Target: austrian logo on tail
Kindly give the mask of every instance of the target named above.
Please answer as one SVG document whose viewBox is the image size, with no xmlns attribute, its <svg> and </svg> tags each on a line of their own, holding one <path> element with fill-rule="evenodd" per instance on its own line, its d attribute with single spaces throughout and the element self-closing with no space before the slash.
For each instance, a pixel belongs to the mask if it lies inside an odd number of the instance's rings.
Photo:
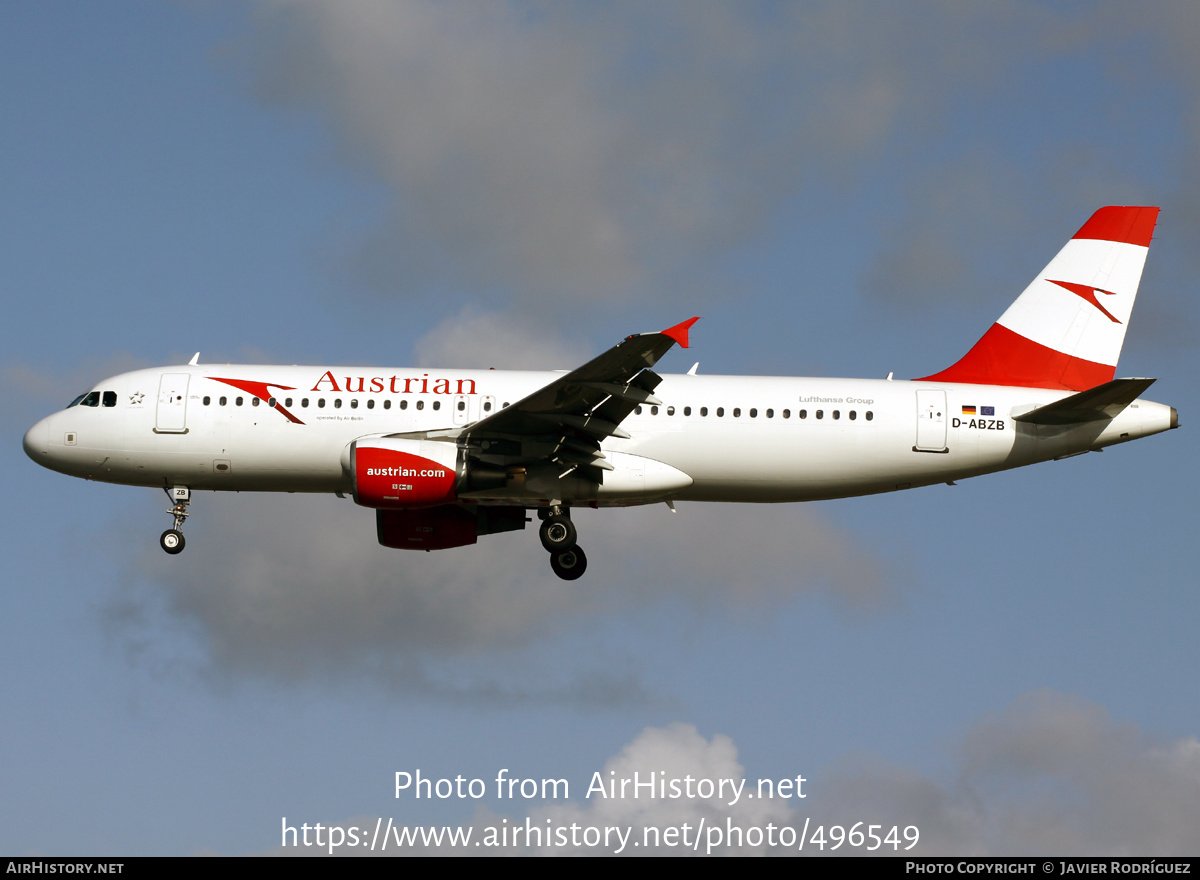
<svg viewBox="0 0 1200 880">
<path fill-rule="evenodd" d="M 1093 287 L 1089 285 L 1046 279 L 1051 283 L 1055 284 L 1080 297 L 1094 306 L 1114 323 L 1122 323 L 1099 303 L 1095 294 L 1100 293 L 1110 296 L 1114 296 L 1115 292 Z"/>
</svg>

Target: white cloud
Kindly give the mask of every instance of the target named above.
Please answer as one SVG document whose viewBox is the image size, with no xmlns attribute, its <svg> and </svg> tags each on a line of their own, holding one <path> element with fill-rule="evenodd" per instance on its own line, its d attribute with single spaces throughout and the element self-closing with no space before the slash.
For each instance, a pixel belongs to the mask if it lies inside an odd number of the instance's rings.
<svg viewBox="0 0 1200 880">
<path fill-rule="evenodd" d="M 768 9 L 742 4 L 594 4 L 371 2 L 341 4 L 279 3 L 262 19 L 256 42 L 256 85 L 265 100 L 317 114 L 328 123 L 345 158 L 379 176 L 395 194 L 389 217 L 360 255 L 359 276 L 378 288 L 407 295 L 433 277 L 468 286 L 479 296 L 503 291 L 522 307 L 557 312 L 599 301 L 671 297 L 685 278 L 691 296 L 708 281 L 713 260 L 760 231 L 809 178 L 852 185 L 898 131 L 944 111 L 947 96 L 973 83 L 990 82 L 1013 62 L 1005 47 L 1037 13 L 967 11 L 954 4 L 932 3 L 904 10 L 842 4 Z"/>
<path fill-rule="evenodd" d="M 1200 11 L 1186 3 L 1133 8 L 1113 2 L 1061 9 L 1028 4 L 984 5 L 932 0 L 896 6 L 854 2 L 794 5 L 662 3 L 657 4 L 364 2 L 335 4 L 298 0 L 269 4 L 249 45 L 256 89 L 266 102 L 316 115 L 331 131 L 341 158 L 383 182 L 391 195 L 385 218 L 351 247 L 357 280 L 389 295 L 409 297 L 450 290 L 561 324 L 600 304 L 693 301 L 714 294 L 722 259 L 763 232 L 811 184 L 826 194 L 811 222 L 819 223 L 823 205 L 868 184 L 910 204 L 899 223 L 883 230 L 884 249 L 864 278 L 867 292 L 912 304 L 974 297 L 994 273 L 1063 222 L 1102 204 L 1171 200 L 1174 222 L 1194 227 L 1200 171 L 1200 77 L 1192 48 L 1200 28 Z M 1180 151 L 1130 135 L 1149 94 L 1177 103 L 1183 134 Z M 1030 119 L 1031 73 L 1042 71 L 1067 98 L 1061 120 Z M 1074 115 L 1094 97 L 1071 78 L 1097 75 L 1104 77 L 1106 118 L 1080 128 Z M 1161 154 L 1152 176 L 1129 157 Z"/>
<path fill-rule="evenodd" d="M 987 834 L 998 850 L 1123 855 L 1195 853 L 1195 829 L 1200 826 L 1200 744 L 1194 736 L 1172 742 L 1157 742 L 1131 724 L 1115 722 L 1101 706 L 1048 691 L 1038 691 L 1015 701 L 1006 711 L 983 720 L 967 737 L 963 751 L 963 779 L 986 803 Z"/>
<path fill-rule="evenodd" d="M 865 836 L 871 824 L 884 826 L 875 832 L 883 839 L 896 825 L 898 846 L 883 844 L 875 854 L 931 856 L 1194 856 L 1200 812 L 1200 742 L 1194 737 L 1158 742 L 1131 725 L 1115 722 L 1103 708 L 1069 695 L 1043 691 L 1022 696 L 1000 714 L 980 720 L 966 736 L 948 784 L 876 759 L 847 758 L 831 769 L 814 768 L 800 789 L 805 798 L 756 798 L 758 779 L 750 778 L 735 800 L 729 787 L 712 797 L 647 797 L 645 787 L 639 797 L 608 798 L 575 786 L 568 801 L 536 806 L 524 814 L 480 810 L 469 824 L 474 842 L 501 828 L 517 843 L 486 851 L 490 854 L 614 854 L 624 844 L 624 854 L 801 854 L 798 845 L 768 847 L 765 837 L 772 825 L 776 841 L 786 843 L 809 825 L 805 854 L 865 854 L 845 844 L 833 851 L 832 844 L 857 823 Z M 663 728 L 648 727 L 597 770 L 600 781 L 645 780 L 713 781 L 743 779 L 744 770 L 732 739 L 719 734 L 707 740 L 691 725 L 676 723 Z M 594 828 L 592 846 L 560 846 L 571 834 Z M 647 851 L 646 841 L 664 840 L 668 828 L 676 828 L 676 845 Z M 463 850 L 444 844 L 415 851 L 462 855 Z M 510 833 L 528 826 L 542 833 L 529 842 Z M 910 825 L 920 830 L 917 845 L 906 851 Z M 812 843 L 818 827 L 823 828 L 824 850 Z M 290 847 L 275 853 L 300 854 Z M 356 821 L 373 828 L 373 819 Z M 731 825 L 743 833 L 730 836 Z"/>
<path fill-rule="evenodd" d="M 417 362 L 421 367 L 453 366 L 463 368 L 527 369 L 531 370 L 574 369 L 591 357 L 590 346 L 579 341 L 573 346 L 568 344 L 555 329 L 529 319 L 520 320 L 507 314 L 483 312 L 466 306 L 456 314 L 445 319 L 415 343 L 414 348 Z"/>
<path fill-rule="evenodd" d="M 1192 736 L 1172 741 L 1159 741 L 1129 723 L 1116 722 L 1103 707 L 1074 696 L 1040 690 L 1021 697 L 1000 713 L 981 719 L 964 739 L 950 784 L 943 784 L 903 769 L 868 760 L 849 761 L 813 785 L 813 800 L 831 820 L 847 822 L 884 809 L 898 820 L 921 827 L 921 854 L 1133 856 L 1193 855 L 1200 814 L 1200 743 Z"/>
<path fill-rule="evenodd" d="M 126 582 L 104 613 L 114 639 L 145 664 L 184 664 L 220 678 L 265 678 L 277 681 L 372 680 L 397 689 L 438 697 L 502 701 L 644 702 L 652 698 L 639 683 L 637 671 L 608 656 L 602 660 L 575 652 L 538 676 L 511 675 L 561 635 L 581 626 L 673 598 L 703 609 L 764 609 L 805 594 L 827 597 L 844 610 L 877 607 L 887 595 L 878 561 L 809 507 L 682 505 L 677 516 L 665 508 L 583 511 L 575 518 L 591 564 L 583 582 L 565 583 L 553 576 L 532 524 L 523 532 L 482 537 L 476 546 L 429 553 L 391 550 L 376 545 L 374 512 L 326 497 L 201 494 L 193 502 L 184 555 L 170 558 L 155 547 L 126 562 Z M 147 546 L 143 536 L 116 535 L 113 546 Z M 181 638 L 191 638 L 188 650 L 178 647 Z"/>
<path fill-rule="evenodd" d="M 645 847 L 647 829 L 652 837 L 670 827 L 681 829 L 686 825 L 698 834 L 702 826 L 710 830 L 701 837 L 700 852 L 760 854 L 767 850 L 765 845 L 730 848 L 713 830 L 724 831 L 730 823 L 743 828 L 787 825 L 793 818 L 785 799 L 757 799 L 754 782 L 744 784 L 744 767 L 739 763 L 737 750 L 730 738 L 719 734 L 707 741 L 692 725 L 676 723 L 664 728 L 647 728 L 618 754 L 608 760 L 589 783 L 590 796 L 576 798 L 574 803 L 549 806 L 530 812 L 535 824 L 559 827 L 572 825 L 623 828 L 629 832 L 626 854 L 637 854 Z M 647 789 L 632 789 L 633 781 L 659 781 L 657 792 L 669 796 L 648 798 Z M 687 846 L 663 847 L 658 851 L 690 855 L 690 840 Z M 600 855 L 614 852 L 612 843 L 584 848 Z M 541 854 L 554 854 L 556 846 L 530 847 Z M 624 796 L 620 796 L 622 780 L 628 781 Z M 694 795 L 688 798 L 689 785 L 693 787 Z"/>
</svg>

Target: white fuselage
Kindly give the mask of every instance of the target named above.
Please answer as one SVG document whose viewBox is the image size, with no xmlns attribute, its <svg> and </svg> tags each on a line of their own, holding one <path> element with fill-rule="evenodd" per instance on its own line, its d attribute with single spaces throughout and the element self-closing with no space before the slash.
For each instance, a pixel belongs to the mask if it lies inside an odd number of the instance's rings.
<svg viewBox="0 0 1200 880">
<path fill-rule="evenodd" d="M 1032 425 L 1012 418 L 1071 393 L 1022 387 L 857 379 L 666 375 L 654 392 L 662 406 L 644 405 L 621 423 L 630 439 L 607 438 L 601 446 L 612 467 L 600 488 L 547 471 L 518 486 L 468 496 L 484 502 L 537 506 L 552 497 L 567 503 L 616 506 L 664 500 L 787 502 L 863 495 L 964 478 L 1082 452 L 1164 431 L 1174 425 L 1169 406 L 1138 400 L 1111 420 L 1066 426 Z M 97 405 L 76 404 L 37 423 L 24 438 L 30 456 L 51 469 L 89 479 L 133 485 L 216 490 L 350 493 L 353 479 L 348 452 L 351 442 L 366 437 L 452 430 L 476 421 L 552 382 L 559 374 L 543 372 L 404 370 L 335 367 L 191 365 L 129 372 L 96 384 Z M 267 389 L 276 405 L 222 379 Z"/>
</svg>

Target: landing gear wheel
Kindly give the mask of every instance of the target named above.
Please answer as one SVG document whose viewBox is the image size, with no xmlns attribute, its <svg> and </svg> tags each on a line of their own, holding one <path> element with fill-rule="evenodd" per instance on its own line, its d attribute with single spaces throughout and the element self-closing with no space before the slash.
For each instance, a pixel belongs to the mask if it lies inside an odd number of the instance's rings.
<svg viewBox="0 0 1200 880">
<path fill-rule="evenodd" d="M 551 567 L 555 574 L 563 580 L 575 580 L 582 576 L 586 570 L 587 564 L 586 556 L 580 547 L 574 545 L 568 549 L 551 554 Z"/>
<path fill-rule="evenodd" d="M 545 549 L 552 554 L 558 553 L 572 547 L 577 541 L 577 532 L 571 520 L 564 515 L 548 517 L 542 524 L 539 531 L 540 539 Z"/>
<path fill-rule="evenodd" d="M 541 545 L 545 547 L 548 552 L 555 553 L 565 550 L 574 545 L 578 534 L 575 530 L 575 523 L 563 516 L 552 516 L 542 523 L 537 535 L 541 540 Z"/>
<path fill-rule="evenodd" d="M 165 552 L 172 555 L 180 553 L 184 549 L 185 541 L 183 534 L 174 528 L 163 532 L 160 538 L 160 544 Z"/>
</svg>

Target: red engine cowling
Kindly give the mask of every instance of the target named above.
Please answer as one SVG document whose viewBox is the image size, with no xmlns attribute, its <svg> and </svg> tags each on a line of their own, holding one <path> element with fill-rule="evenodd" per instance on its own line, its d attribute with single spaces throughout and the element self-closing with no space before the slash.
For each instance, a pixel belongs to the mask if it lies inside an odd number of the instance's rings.
<svg viewBox="0 0 1200 880">
<path fill-rule="evenodd" d="M 351 447 L 350 460 L 354 481 L 353 497 L 356 503 L 365 507 L 409 510 L 447 505 L 457 500 L 458 451 L 454 443 L 401 439 L 373 438 L 356 441 Z"/>
</svg>

